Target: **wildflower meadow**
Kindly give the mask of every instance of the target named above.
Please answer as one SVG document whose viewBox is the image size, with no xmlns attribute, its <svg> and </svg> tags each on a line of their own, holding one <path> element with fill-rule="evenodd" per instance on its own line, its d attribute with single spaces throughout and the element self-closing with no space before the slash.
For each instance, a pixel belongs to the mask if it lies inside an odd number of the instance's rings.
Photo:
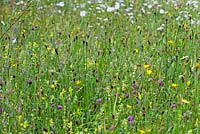
<svg viewBox="0 0 200 134">
<path fill-rule="evenodd" d="M 23 0 L 0 0 L 0 134 L 196 134 L 200 133 L 200 0 L 113 0 L 109 1 L 103 0 Z"/>
</svg>

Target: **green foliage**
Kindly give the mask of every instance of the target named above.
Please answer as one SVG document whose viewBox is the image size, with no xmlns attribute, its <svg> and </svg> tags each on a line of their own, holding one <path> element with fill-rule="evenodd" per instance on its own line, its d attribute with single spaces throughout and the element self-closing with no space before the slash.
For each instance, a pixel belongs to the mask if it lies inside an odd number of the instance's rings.
<svg viewBox="0 0 200 134">
<path fill-rule="evenodd" d="M 198 133 L 200 124 L 199 120 L 200 116 L 199 98 L 200 80 L 200 30 L 198 4 L 192 4 L 187 1 L 185 3 L 168 1 L 155 3 L 138 1 L 110 2 L 107 5 L 105 1 L 70 1 L 62 3 L 48 0 L 44 1 L 36 0 L 38 1 L 28 1 L 4 4 L 0 9 L 0 102 L 0 134 L 15 133 L 56 133 L 60 134 L 71 133 L 123 133 L 156 133 Z"/>
</svg>

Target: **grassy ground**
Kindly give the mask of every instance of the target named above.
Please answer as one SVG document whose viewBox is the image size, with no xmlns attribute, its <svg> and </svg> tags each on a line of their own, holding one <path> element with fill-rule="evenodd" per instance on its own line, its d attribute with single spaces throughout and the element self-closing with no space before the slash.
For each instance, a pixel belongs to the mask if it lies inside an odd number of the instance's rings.
<svg viewBox="0 0 200 134">
<path fill-rule="evenodd" d="M 54 0 L 38 1 L 27 1 L 19 3 L 5 3 L 1 2 L 0 13 L 0 101 L 0 134 L 7 134 L 11 133 L 15 134 L 48 133 L 54 134 L 75 133 L 80 134 L 107 133 L 120 134 L 149 133 L 154 134 L 161 133 L 166 134 L 199 133 L 200 117 L 199 93 L 200 85 L 200 21 L 199 2 L 182 0 L 181 2 L 169 0 L 168 2 L 158 1 L 116 1 L 112 2 L 98 1 L 68 1 L 61 3 Z"/>
</svg>

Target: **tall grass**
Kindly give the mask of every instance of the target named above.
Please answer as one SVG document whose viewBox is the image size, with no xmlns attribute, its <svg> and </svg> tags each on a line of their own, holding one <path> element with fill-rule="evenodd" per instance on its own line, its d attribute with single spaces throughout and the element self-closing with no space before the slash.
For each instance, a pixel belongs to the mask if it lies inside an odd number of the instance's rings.
<svg viewBox="0 0 200 134">
<path fill-rule="evenodd" d="M 65 1 L 64 5 L 55 1 L 26 1 L 23 3 L 17 3 L 12 5 L 2 3 L 2 9 L 0 13 L 1 28 L 0 45 L 0 117 L 1 121 L 0 129 L 0 133 L 76 133 L 171 133 L 175 134 L 180 133 L 199 133 L 199 119 L 200 59 L 199 55 L 200 51 L 199 24 L 197 21 L 199 18 L 199 13 L 192 5 L 188 5 L 180 2 L 181 6 L 179 7 L 175 5 L 170 0 L 168 3 L 160 1 L 152 7 L 147 7 L 149 3 L 145 6 L 145 1 L 133 1 L 121 2 L 119 9 L 116 2 L 108 2 L 107 5 L 96 1 L 90 2 L 76 1 Z M 113 11 L 107 11 L 108 7 L 115 7 Z M 80 11 L 86 11 L 86 14 L 82 16 Z M 165 13 L 159 9 L 165 9 Z"/>
</svg>

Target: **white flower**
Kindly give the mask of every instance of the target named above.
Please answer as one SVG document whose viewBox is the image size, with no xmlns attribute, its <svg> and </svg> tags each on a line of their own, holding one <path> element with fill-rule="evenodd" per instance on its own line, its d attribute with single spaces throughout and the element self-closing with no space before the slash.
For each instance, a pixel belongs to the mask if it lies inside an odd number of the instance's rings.
<svg viewBox="0 0 200 134">
<path fill-rule="evenodd" d="M 80 11 L 80 16 L 82 17 L 86 16 L 87 12 L 84 10 L 82 11 Z"/>
<path fill-rule="evenodd" d="M 159 13 L 160 11 L 160 14 L 166 14 L 167 12 L 162 9 L 160 9 Z"/>
<path fill-rule="evenodd" d="M 112 7 L 108 6 L 107 8 L 107 12 L 111 12 L 115 10 L 115 7 Z"/>
<path fill-rule="evenodd" d="M 55 4 L 57 5 L 56 6 L 64 7 L 65 3 L 64 5 L 64 2 L 59 2 Z"/>
</svg>

